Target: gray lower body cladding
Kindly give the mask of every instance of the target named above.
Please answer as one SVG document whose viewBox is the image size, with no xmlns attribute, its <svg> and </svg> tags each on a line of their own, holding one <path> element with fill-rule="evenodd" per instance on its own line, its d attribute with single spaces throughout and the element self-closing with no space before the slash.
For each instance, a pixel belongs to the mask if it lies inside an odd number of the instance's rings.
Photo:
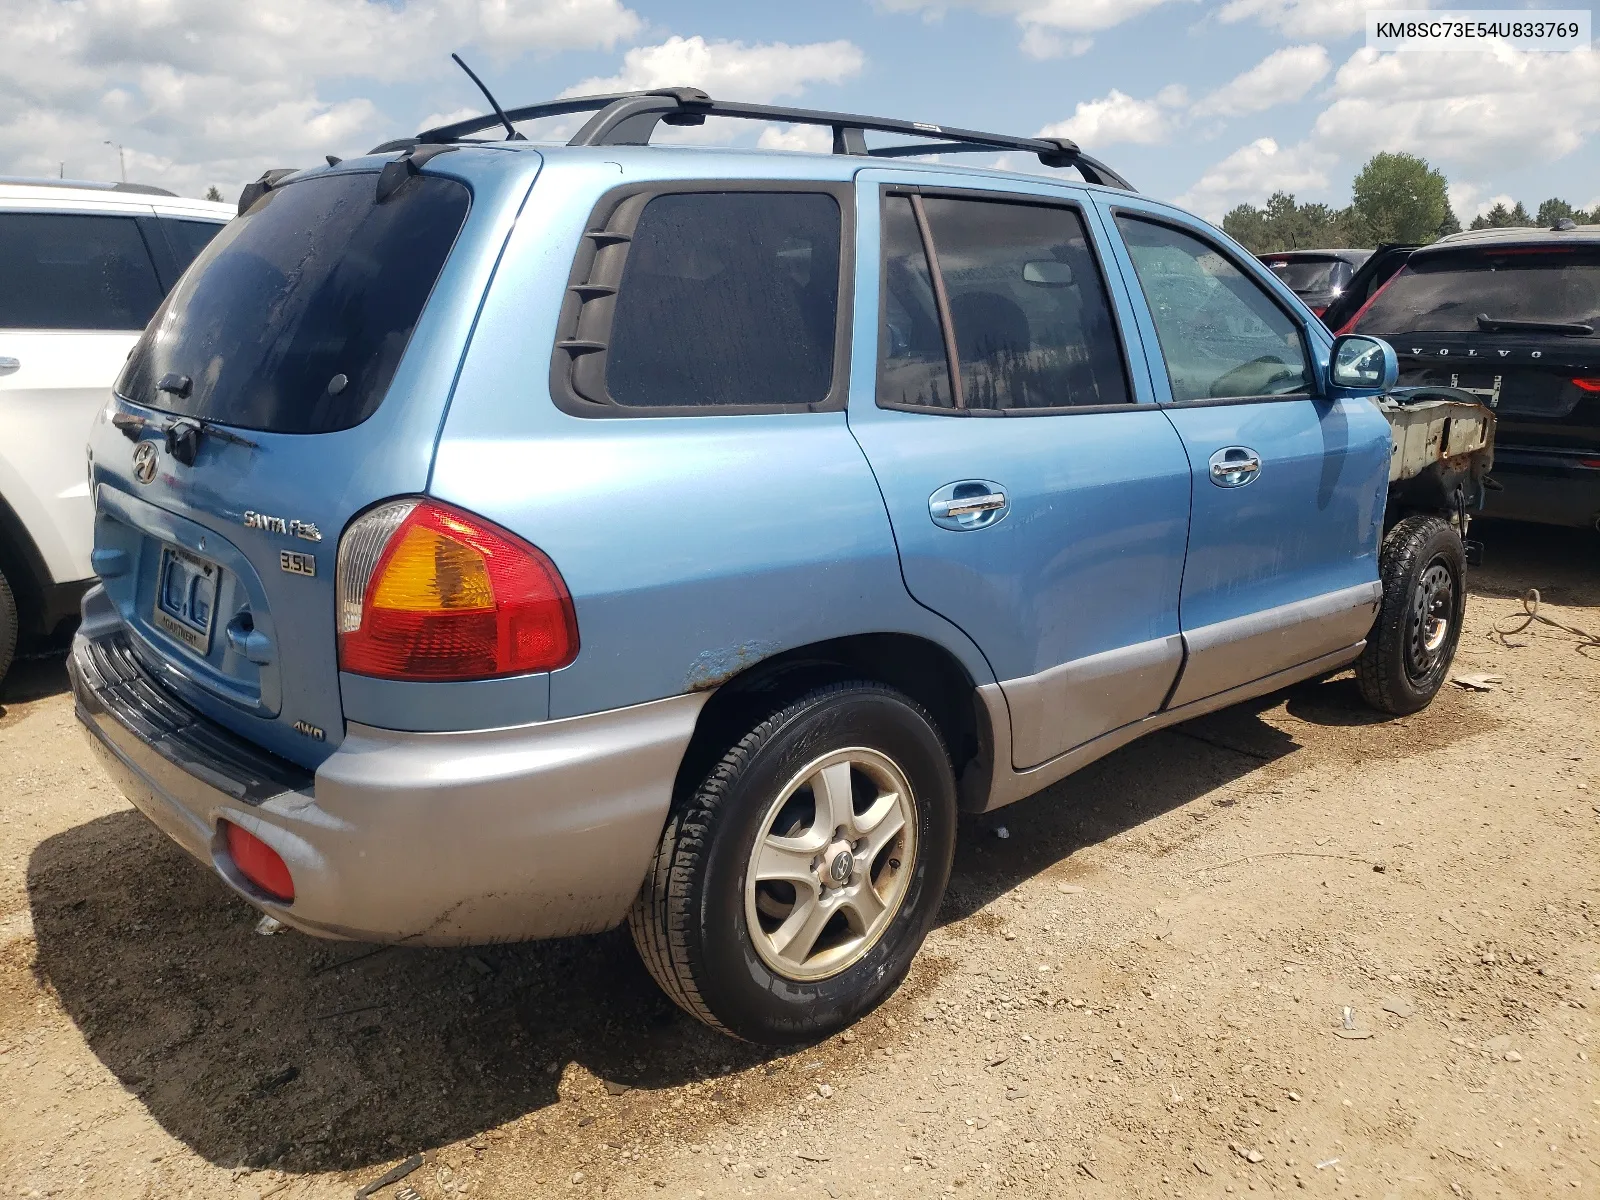
<svg viewBox="0 0 1600 1200">
<path fill-rule="evenodd" d="M 406 733 L 350 725 L 342 745 L 312 776 L 272 770 L 278 764 L 184 708 L 151 679 L 106 679 L 106 647 L 79 633 L 69 663 L 78 717 L 101 760 L 131 802 L 184 849 L 257 907 L 307 934 L 371 941 L 439 945 L 521 940 L 599 931 L 621 922 L 635 896 L 668 811 L 674 779 L 706 694 L 692 694 L 586 717 L 468 733 Z M 292 903 L 278 903 L 237 873 L 219 831 L 226 820 L 265 840 L 288 864 L 296 888 Z"/>
</svg>

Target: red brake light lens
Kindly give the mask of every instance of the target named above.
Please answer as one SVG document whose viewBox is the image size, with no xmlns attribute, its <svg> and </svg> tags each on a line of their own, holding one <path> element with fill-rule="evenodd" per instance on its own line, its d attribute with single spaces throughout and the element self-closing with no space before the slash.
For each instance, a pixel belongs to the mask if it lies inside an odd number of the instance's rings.
<svg viewBox="0 0 1600 1200">
<path fill-rule="evenodd" d="M 1600 378 L 1575 378 L 1571 381 L 1579 390 L 1589 393 L 1600 393 Z"/>
<path fill-rule="evenodd" d="M 407 500 L 383 505 L 357 518 L 341 540 L 338 567 L 340 668 L 345 671 L 384 679 L 460 681 L 558 669 L 575 659 L 579 644 L 573 603 L 558 569 L 540 549 L 476 516 L 431 501 Z"/>
<path fill-rule="evenodd" d="M 235 867 L 245 878 L 264 893 L 283 903 L 291 903 L 295 896 L 295 888 L 287 865 L 278 853 L 259 838 L 233 823 L 224 821 L 222 825 L 227 849 Z"/>
</svg>

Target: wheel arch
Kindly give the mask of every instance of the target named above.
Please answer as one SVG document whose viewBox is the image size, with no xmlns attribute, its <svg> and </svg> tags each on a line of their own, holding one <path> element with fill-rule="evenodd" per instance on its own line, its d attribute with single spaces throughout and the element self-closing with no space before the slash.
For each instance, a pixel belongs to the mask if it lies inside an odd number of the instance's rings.
<svg viewBox="0 0 1600 1200">
<path fill-rule="evenodd" d="M 50 633 L 49 622 L 53 581 L 42 553 L 19 516 L 4 496 L 0 494 L 0 568 L 10 586 L 18 608 L 19 634 L 23 636 L 43 636 Z"/>
<path fill-rule="evenodd" d="M 970 670 L 950 649 L 929 638 L 907 633 L 872 633 L 840 637 L 799 646 L 759 661 L 721 683 L 700 712 L 693 736 L 680 764 L 674 795 L 694 787 L 728 747 L 763 716 L 812 687 L 848 679 L 872 680 L 902 692 L 928 711 L 945 742 L 966 808 L 969 777 L 981 781 L 985 795 L 995 739 L 988 707 L 983 704 Z"/>
</svg>

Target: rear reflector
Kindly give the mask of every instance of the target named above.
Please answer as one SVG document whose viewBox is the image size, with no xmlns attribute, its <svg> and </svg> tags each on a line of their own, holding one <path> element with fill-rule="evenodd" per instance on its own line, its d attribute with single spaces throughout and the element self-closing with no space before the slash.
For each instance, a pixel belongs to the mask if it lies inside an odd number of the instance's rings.
<svg viewBox="0 0 1600 1200">
<path fill-rule="evenodd" d="M 1590 393 L 1600 393 L 1600 378 L 1575 378 L 1571 382 L 1582 391 Z"/>
<path fill-rule="evenodd" d="M 405 500 L 383 505 L 357 518 L 342 538 L 338 558 L 340 668 L 350 673 L 401 680 L 461 681 L 559 669 L 572 661 L 578 651 L 578 633 L 572 600 L 557 568 L 540 549 L 474 515 L 426 500 Z"/>
<path fill-rule="evenodd" d="M 289 870 L 283 859 L 265 842 L 231 822 L 222 822 L 228 853 L 239 873 L 260 890 L 278 901 L 289 903 L 294 900 L 295 890 Z"/>
</svg>

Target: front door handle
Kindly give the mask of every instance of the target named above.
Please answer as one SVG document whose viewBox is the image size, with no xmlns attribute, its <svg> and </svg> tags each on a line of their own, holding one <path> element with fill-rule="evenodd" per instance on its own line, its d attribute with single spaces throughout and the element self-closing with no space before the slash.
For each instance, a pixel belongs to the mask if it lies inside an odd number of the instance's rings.
<svg viewBox="0 0 1600 1200">
<path fill-rule="evenodd" d="M 1009 501 L 1005 489 L 999 484 L 986 480 L 966 480 L 940 487 L 929 499 L 929 511 L 934 524 L 957 532 L 985 528 L 1002 520 L 1008 511 Z"/>
<path fill-rule="evenodd" d="M 20 360 L 14 357 L 10 357 L 0 356 L 0 375 L 5 375 L 14 373 L 20 370 L 21 365 Z"/>
<path fill-rule="evenodd" d="M 1234 446 L 1216 451 L 1209 459 L 1210 477 L 1212 482 L 1218 486 L 1228 488 L 1243 486 L 1258 477 L 1261 469 L 1261 458 L 1256 452 L 1246 447 Z"/>
</svg>

